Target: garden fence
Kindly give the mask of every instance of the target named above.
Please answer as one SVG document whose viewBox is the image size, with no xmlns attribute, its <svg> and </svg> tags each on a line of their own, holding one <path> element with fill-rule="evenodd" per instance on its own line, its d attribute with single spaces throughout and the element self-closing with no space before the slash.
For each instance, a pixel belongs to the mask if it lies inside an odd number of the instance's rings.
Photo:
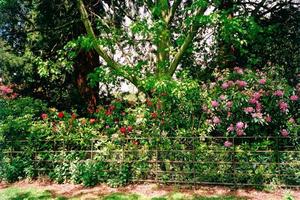
<svg viewBox="0 0 300 200">
<path fill-rule="evenodd" d="M 2 146 L 2 150 L 3 156 L 14 158 L 20 156 L 29 156 L 30 162 L 33 163 L 33 169 L 40 175 L 47 174 L 58 166 L 64 164 L 67 166 L 71 162 L 102 162 L 104 167 L 100 170 L 110 175 L 117 174 L 125 165 L 128 174 L 128 182 L 146 182 L 200 185 L 198 184 L 240 186 L 262 186 L 272 184 L 289 187 L 299 187 L 300 183 L 300 154 L 299 141 L 300 137 L 293 138 L 283 137 L 246 137 L 217 137 L 200 136 L 190 137 L 178 136 L 174 137 L 166 136 L 162 133 L 160 137 L 137 137 L 131 138 L 127 136 L 118 137 L 113 139 L 105 137 L 96 139 L 50 140 L 30 140 L 6 141 Z M 228 147 L 224 146 L 224 141 L 230 141 Z"/>
</svg>

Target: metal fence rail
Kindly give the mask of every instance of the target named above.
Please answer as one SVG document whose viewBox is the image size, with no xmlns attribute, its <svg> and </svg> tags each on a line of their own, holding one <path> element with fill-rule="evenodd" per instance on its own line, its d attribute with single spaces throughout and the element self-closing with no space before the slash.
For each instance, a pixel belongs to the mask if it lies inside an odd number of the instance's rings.
<svg viewBox="0 0 300 200">
<path fill-rule="evenodd" d="M 223 137 L 219 136 L 213 137 L 204 136 L 186 137 L 182 136 L 178 137 L 133 137 L 124 136 L 114 139 L 105 137 L 96 139 L 60 140 L 29 140 L 7 141 L 3 145 L 2 154 L 10 158 L 26 155 L 31 155 L 30 161 L 34 163 L 35 169 L 40 174 L 44 174 L 48 171 L 51 171 L 57 165 L 74 161 L 71 159 L 67 159 L 69 154 L 75 156 L 78 162 L 100 162 L 117 166 L 128 165 L 132 171 L 130 182 L 150 182 L 163 183 L 224 185 L 239 186 L 262 186 L 270 184 L 276 184 L 280 186 L 295 187 L 300 187 L 300 136 L 291 138 L 275 136 L 243 137 Z M 222 144 L 227 140 L 233 143 L 231 147 L 226 147 Z M 107 149 L 106 145 L 104 141 L 108 141 L 113 144 L 111 149 Z M 105 172 L 115 172 L 116 169 L 108 167 Z"/>
</svg>

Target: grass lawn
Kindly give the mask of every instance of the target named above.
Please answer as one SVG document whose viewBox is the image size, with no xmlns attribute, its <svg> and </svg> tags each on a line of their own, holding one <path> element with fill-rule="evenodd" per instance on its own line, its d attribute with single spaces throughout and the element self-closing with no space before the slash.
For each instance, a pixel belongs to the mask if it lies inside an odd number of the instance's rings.
<svg viewBox="0 0 300 200">
<path fill-rule="evenodd" d="M 140 196 L 136 194 L 114 193 L 107 195 L 103 196 L 99 196 L 91 198 L 83 198 L 79 196 L 69 198 L 61 196 L 57 196 L 50 191 L 33 188 L 21 189 L 17 187 L 8 187 L 10 188 L 0 189 L 0 200 L 34 200 L 38 199 L 43 200 L 75 200 L 88 199 L 111 200 L 244 200 L 244 198 L 240 198 L 227 196 L 213 197 L 202 197 L 200 196 L 188 197 L 181 193 L 174 192 L 161 197 L 148 198 L 144 196 Z"/>
</svg>

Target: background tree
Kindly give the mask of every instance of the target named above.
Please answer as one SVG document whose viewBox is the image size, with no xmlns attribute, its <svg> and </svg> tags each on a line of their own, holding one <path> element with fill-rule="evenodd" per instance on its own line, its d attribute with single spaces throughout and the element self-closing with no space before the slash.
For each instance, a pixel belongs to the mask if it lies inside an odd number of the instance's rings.
<svg viewBox="0 0 300 200">
<path fill-rule="evenodd" d="M 299 12 L 299 3 L 290 0 L 270 1 L 263 0 L 259 1 L 250 0 L 232 1 L 227 0 L 217 1 L 195 0 L 197 1 L 179 0 L 140 1 L 136 0 L 121 1 L 117 0 L 95 1 L 63 1 L 59 0 L 51 1 L 38 0 L 32 1 L 5 0 L 1 2 L 1 37 L 9 43 L 17 56 L 30 55 L 34 80 L 37 84 L 31 84 L 28 88 L 37 87 L 33 90 L 39 92 L 39 97 L 54 102 L 69 102 L 67 107 L 74 103 L 85 102 L 88 108 L 92 111 L 97 103 L 99 91 L 98 82 L 115 85 L 121 81 L 128 81 L 135 85 L 139 90 L 149 94 L 151 90 L 166 81 L 179 80 L 183 72 L 188 72 L 189 77 L 200 82 L 210 80 L 212 70 L 221 67 L 233 67 L 237 65 L 251 67 L 257 67 L 264 66 L 268 63 L 285 65 L 289 71 L 291 83 L 296 83 L 294 75 L 297 70 L 299 56 L 292 56 L 291 51 L 297 51 L 299 44 L 297 37 L 299 29 L 297 25 Z M 281 39 L 288 29 L 288 38 Z M 282 55 L 279 60 L 277 55 Z"/>
</svg>

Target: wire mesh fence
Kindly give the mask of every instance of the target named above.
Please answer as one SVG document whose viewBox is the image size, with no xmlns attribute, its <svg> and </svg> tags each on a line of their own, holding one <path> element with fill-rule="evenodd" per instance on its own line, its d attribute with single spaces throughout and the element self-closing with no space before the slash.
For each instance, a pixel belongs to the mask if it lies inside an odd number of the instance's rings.
<svg viewBox="0 0 300 200">
<path fill-rule="evenodd" d="M 106 179 L 117 174 L 126 168 L 128 182 L 182 183 L 196 185 L 201 184 L 220 185 L 243 186 L 261 186 L 271 184 L 275 184 L 280 186 L 295 187 L 300 187 L 300 154 L 299 141 L 300 137 L 293 138 L 285 137 L 246 137 L 215 137 L 201 136 L 185 137 L 183 136 L 173 137 L 161 135 L 160 137 L 132 137 L 125 136 L 114 138 L 105 137 L 96 139 L 50 140 L 29 140 L 7 141 L 2 146 L 2 155 L 9 158 L 26 157 L 31 164 L 38 175 L 44 175 L 56 170 L 56 166 L 66 166 L 66 168 L 72 168 L 72 163 L 83 163 L 87 162 L 102 163 L 97 173 L 107 173 L 102 179 Z M 224 147 L 224 141 L 229 141 L 230 145 Z M 72 170 L 68 171 L 72 174 Z"/>
</svg>

